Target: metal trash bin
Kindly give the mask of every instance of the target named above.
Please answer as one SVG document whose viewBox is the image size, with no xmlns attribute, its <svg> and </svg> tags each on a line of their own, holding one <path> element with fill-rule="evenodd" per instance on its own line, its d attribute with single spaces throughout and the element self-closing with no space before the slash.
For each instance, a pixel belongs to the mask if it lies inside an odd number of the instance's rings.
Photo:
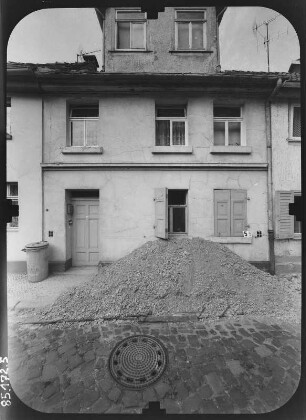
<svg viewBox="0 0 306 420">
<path fill-rule="evenodd" d="M 36 242 L 25 245 L 25 249 L 21 250 L 26 252 L 27 266 L 27 273 L 29 282 L 40 282 L 48 277 L 48 249 L 49 243 L 46 241 L 42 241 L 40 242 Z"/>
</svg>

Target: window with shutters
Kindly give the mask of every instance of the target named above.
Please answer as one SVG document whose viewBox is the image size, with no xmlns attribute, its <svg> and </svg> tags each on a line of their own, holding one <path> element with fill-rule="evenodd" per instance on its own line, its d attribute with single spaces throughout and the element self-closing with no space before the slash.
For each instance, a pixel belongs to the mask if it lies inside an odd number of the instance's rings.
<svg viewBox="0 0 306 420">
<path fill-rule="evenodd" d="M 278 239 L 287 239 L 300 238 L 302 233 L 301 226 L 301 222 L 296 220 L 295 216 L 289 214 L 289 204 L 294 202 L 294 197 L 302 194 L 300 192 L 291 190 L 285 191 L 276 191 L 275 198 L 275 208 L 276 212 L 275 223 L 275 237 Z"/>
<path fill-rule="evenodd" d="M 205 10 L 175 10 L 175 49 L 183 51 L 189 51 L 196 50 L 194 51 L 204 50 L 207 48 L 206 43 L 206 14 Z"/>
<path fill-rule="evenodd" d="M 214 119 L 214 146 L 238 146 L 245 145 L 245 141 L 243 127 L 242 106 L 219 106 L 215 105 L 213 109 Z"/>
<path fill-rule="evenodd" d="M 296 104 L 292 104 L 290 107 L 289 124 L 290 127 L 289 132 L 289 139 L 296 140 L 301 140 L 301 110 L 300 105 Z"/>
<path fill-rule="evenodd" d="M 156 146 L 187 146 L 188 142 L 187 137 L 187 129 L 186 106 L 169 106 L 167 107 L 156 107 Z"/>
<path fill-rule="evenodd" d="M 243 237 L 243 232 L 246 228 L 247 191 L 243 190 L 228 190 L 214 189 L 214 225 L 215 236 L 222 237 Z"/>
<path fill-rule="evenodd" d="M 128 9 L 130 10 L 116 10 L 116 49 L 124 51 L 125 50 L 146 50 L 146 13 L 141 11 L 140 9 L 136 10 Z"/>
<path fill-rule="evenodd" d="M 12 204 L 14 205 L 18 205 L 18 183 L 16 182 L 8 182 L 7 185 L 7 199 L 8 199 L 12 200 Z M 13 229 L 15 230 L 18 228 L 19 224 L 19 217 L 17 216 L 13 217 L 12 216 L 12 221 L 9 223 L 7 223 L 7 228 Z"/>
<path fill-rule="evenodd" d="M 160 238 L 167 239 L 169 235 L 186 234 L 187 232 L 187 190 L 173 190 L 165 188 L 158 188 L 154 190 L 155 213 L 155 223 L 154 227 L 155 231 L 155 236 Z"/>
</svg>

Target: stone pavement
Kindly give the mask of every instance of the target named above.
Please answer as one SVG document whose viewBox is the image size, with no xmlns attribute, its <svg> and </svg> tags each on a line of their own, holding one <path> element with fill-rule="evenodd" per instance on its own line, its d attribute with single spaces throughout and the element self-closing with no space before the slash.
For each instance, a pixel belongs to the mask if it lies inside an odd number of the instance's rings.
<svg viewBox="0 0 306 420">
<path fill-rule="evenodd" d="M 281 407 L 294 393 L 298 385 L 300 373 L 300 327 L 293 324 L 278 324 L 250 319 L 236 321 L 167 323 L 99 322 L 36 326 L 14 324 L 10 327 L 9 346 L 9 369 L 12 387 L 19 398 L 30 407 L 44 412 L 119 413 L 142 413 L 142 409 L 148 406 L 148 402 L 158 400 L 167 413 L 265 413 Z M 148 334 L 159 338 L 168 350 L 169 360 L 168 367 L 159 381 L 140 391 L 129 390 L 117 384 L 108 372 L 108 356 L 118 341 L 135 334 Z"/>
</svg>

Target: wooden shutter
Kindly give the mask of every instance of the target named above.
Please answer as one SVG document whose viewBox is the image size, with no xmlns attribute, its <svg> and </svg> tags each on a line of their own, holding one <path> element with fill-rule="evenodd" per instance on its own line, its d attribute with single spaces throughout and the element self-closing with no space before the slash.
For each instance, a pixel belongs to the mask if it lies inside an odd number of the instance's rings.
<svg viewBox="0 0 306 420">
<path fill-rule="evenodd" d="M 168 192 L 167 188 L 158 188 L 154 190 L 155 212 L 155 236 L 164 239 L 168 239 Z"/>
<path fill-rule="evenodd" d="M 226 237 L 230 236 L 230 190 L 214 190 L 214 214 L 215 232 L 215 236 L 224 236 Z"/>
<path fill-rule="evenodd" d="M 275 237 L 279 239 L 284 239 L 293 238 L 294 234 L 294 216 L 289 215 L 289 203 L 294 203 L 294 195 L 293 191 L 276 191 L 275 199 L 276 209 L 275 232 Z"/>
<path fill-rule="evenodd" d="M 231 236 L 238 237 L 243 236 L 243 232 L 246 227 L 246 212 L 247 192 L 244 190 L 231 190 Z"/>
</svg>

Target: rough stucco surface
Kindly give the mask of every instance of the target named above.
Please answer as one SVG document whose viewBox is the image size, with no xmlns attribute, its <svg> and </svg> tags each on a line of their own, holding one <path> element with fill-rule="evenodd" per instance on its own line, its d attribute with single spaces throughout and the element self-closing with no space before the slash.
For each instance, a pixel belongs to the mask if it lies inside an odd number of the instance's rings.
<svg viewBox="0 0 306 420">
<path fill-rule="evenodd" d="M 41 125 L 42 105 L 42 99 L 27 97 L 26 102 L 24 98 L 14 96 L 11 100 L 11 120 L 12 140 L 7 141 L 7 182 L 18 182 L 19 196 L 18 198 L 20 209 L 18 230 L 9 230 L 7 233 L 7 257 L 8 261 L 20 261 L 25 260 L 26 256 L 21 250 L 27 243 L 39 241 L 42 239 L 41 233 L 42 225 L 41 169 L 40 165 L 42 154 L 42 129 Z"/>
<path fill-rule="evenodd" d="M 66 119 L 68 98 L 58 98 L 46 99 L 44 103 L 44 162 L 54 162 L 107 163 L 111 162 L 130 163 L 217 163 L 266 163 L 265 111 L 263 101 L 256 99 L 249 99 L 244 103 L 236 101 L 236 105 L 243 105 L 243 129 L 246 134 L 246 145 L 252 147 L 252 153 L 247 155 L 223 154 L 210 154 L 210 148 L 213 144 L 213 97 L 208 96 L 194 97 L 187 98 L 182 96 L 166 95 L 151 95 L 143 97 L 134 96 L 99 98 L 99 127 L 98 146 L 103 147 L 103 154 L 97 155 L 79 154 L 75 155 L 63 154 L 62 151 L 69 142 L 67 135 L 67 124 Z M 155 143 L 155 105 L 173 105 L 182 104 L 187 105 L 188 145 L 192 146 L 193 154 L 152 154 Z"/>
<path fill-rule="evenodd" d="M 160 12 L 157 20 L 147 20 L 147 35 L 146 40 L 148 52 L 113 52 L 115 49 L 115 9 L 107 9 L 106 13 L 105 28 L 105 46 L 106 50 L 105 57 L 105 72 L 147 72 L 170 73 L 211 73 L 216 71 L 217 61 L 217 30 L 215 8 L 204 8 L 207 12 L 207 52 L 188 53 L 168 52 L 175 49 L 175 8 L 165 8 L 165 12 Z"/>
<path fill-rule="evenodd" d="M 300 142 L 288 142 L 290 121 L 289 116 L 290 104 L 284 101 L 280 101 L 272 104 L 272 135 L 273 183 L 274 193 L 278 190 L 288 190 L 301 191 L 301 146 Z M 275 256 L 296 257 L 301 256 L 301 240 L 292 240 L 275 240 Z M 275 205 L 274 212 L 275 214 Z"/>
<path fill-rule="evenodd" d="M 65 225 L 65 189 L 98 189 L 100 194 L 100 260 L 105 262 L 116 260 L 149 240 L 155 239 L 154 234 L 154 188 L 166 187 L 170 189 L 188 189 L 188 233 L 190 237 L 198 236 L 208 238 L 214 236 L 214 220 L 213 189 L 217 188 L 226 189 L 246 189 L 248 194 L 247 209 L 247 220 L 250 232 L 263 231 L 263 238 L 253 238 L 253 244 L 228 244 L 228 247 L 244 258 L 251 261 L 268 261 L 266 189 L 266 172 L 255 172 L 248 174 L 237 171 L 228 172 L 224 171 L 184 171 L 88 171 L 80 172 L 66 171 L 64 172 L 46 172 L 44 176 L 45 194 L 45 236 L 50 229 L 54 231 L 54 237 L 49 239 L 51 260 L 62 261 L 70 257 L 66 254 L 65 247 L 66 239 L 65 234 L 66 230 L 71 228 Z"/>
</svg>

